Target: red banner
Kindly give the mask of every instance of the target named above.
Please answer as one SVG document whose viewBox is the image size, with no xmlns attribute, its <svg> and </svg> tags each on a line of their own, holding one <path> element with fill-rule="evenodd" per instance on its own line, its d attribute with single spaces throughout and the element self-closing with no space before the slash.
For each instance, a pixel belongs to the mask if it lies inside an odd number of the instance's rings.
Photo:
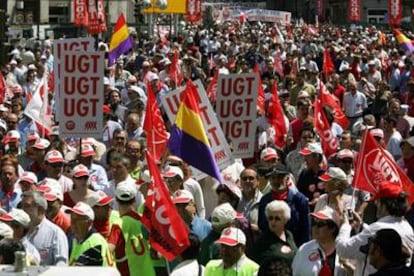
<svg viewBox="0 0 414 276">
<path fill-rule="evenodd" d="M 152 248 L 162 254 L 167 260 L 171 261 L 181 254 L 181 252 L 187 248 L 189 244 L 188 236 L 189 230 L 184 223 L 173 203 L 171 197 L 154 160 L 148 151 L 146 151 L 146 159 L 151 177 L 151 181 L 146 199 L 144 212 L 142 218 L 142 222 L 146 227 L 150 236 L 149 241 Z"/>
<path fill-rule="evenodd" d="M 402 4 L 401 0 L 389 0 L 388 15 L 389 13 L 389 25 L 392 27 L 397 27 L 401 25 L 402 19 Z"/>
<path fill-rule="evenodd" d="M 401 186 L 404 191 L 408 194 L 408 201 L 410 205 L 414 200 L 414 185 L 408 177 L 395 162 L 390 154 L 386 152 L 377 142 L 370 133 L 369 131 L 365 131 L 361 144 L 358 156 L 356 169 L 352 185 L 356 188 L 367 191 L 376 195 L 379 185 L 384 181 L 388 181 L 393 184 Z"/>
<path fill-rule="evenodd" d="M 202 7 L 201 0 L 187 0 L 186 3 L 186 21 L 191 22 L 197 22 L 201 20 L 202 18 Z"/>
<path fill-rule="evenodd" d="M 101 33 L 107 30 L 106 19 L 105 9 L 104 5 L 103 0 L 89 0 L 88 3 L 88 12 L 89 20 L 88 29 L 88 33 L 94 35 Z"/>
<path fill-rule="evenodd" d="M 348 119 L 345 115 L 341 107 L 341 105 L 338 99 L 332 94 L 328 91 L 322 81 L 320 81 L 320 88 L 319 95 L 320 101 L 322 106 L 327 105 L 331 106 L 335 113 L 335 117 L 334 121 L 340 125 L 343 129 L 346 129 L 349 123 Z"/>
<path fill-rule="evenodd" d="M 172 63 L 170 67 L 169 76 L 170 79 L 173 80 L 177 88 L 181 86 L 184 79 L 183 72 L 182 74 L 181 68 L 179 64 L 179 53 L 178 51 L 174 51 L 173 56 Z"/>
<path fill-rule="evenodd" d="M 269 104 L 268 111 L 268 122 L 274 127 L 275 131 L 274 144 L 280 149 L 284 149 L 286 140 L 287 129 L 284 112 L 278 95 L 277 86 L 276 81 L 272 86 L 272 97 Z"/>
<path fill-rule="evenodd" d="M 360 0 L 350 0 L 349 5 L 349 21 L 352 22 L 359 22 L 361 19 Z"/>
<path fill-rule="evenodd" d="M 88 26 L 88 13 L 87 0 L 74 0 L 74 25 L 77 26 Z"/>
<path fill-rule="evenodd" d="M 337 152 L 338 148 L 338 142 L 332 131 L 327 119 L 320 100 L 316 98 L 314 104 L 314 109 L 315 127 L 321 139 L 322 148 L 325 155 L 328 158 L 333 154 Z"/>
<path fill-rule="evenodd" d="M 325 17 L 325 12 L 324 14 L 325 6 L 325 0 L 316 0 L 316 15 L 318 16 L 318 20 L 320 21 L 324 21 Z"/>
</svg>

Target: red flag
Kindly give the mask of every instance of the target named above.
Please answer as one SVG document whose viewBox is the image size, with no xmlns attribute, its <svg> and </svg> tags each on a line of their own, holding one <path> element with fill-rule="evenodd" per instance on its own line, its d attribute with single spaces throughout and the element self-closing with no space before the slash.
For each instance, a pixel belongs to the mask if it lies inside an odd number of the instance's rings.
<svg viewBox="0 0 414 276">
<path fill-rule="evenodd" d="M 176 86 L 177 87 L 181 86 L 182 83 L 184 78 L 179 64 L 179 55 L 178 51 L 175 51 L 174 54 L 172 61 L 172 62 L 169 73 L 169 78 L 175 82 Z"/>
<path fill-rule="evenodd" d="M 186 21 L 191 22 L 197 22 L 201 20 L 202 16 L 202 7 L 201 0 L 187 0 L 186 3 Z"/>
<path fill-rule="evenodd" d="M 167 148 L 168 138 L 167 132 L 165 126 L 159 107 L 155 98 L 155 95 L 150 84 L 147 84 L 147 90 L 148 98 L 147 102 L 145 119 L 143 124 L 143 128 L 146 133 L 147 139 L 147 147 L 156 161 L 159 161 L 162 155 Z"/>
<path fill-rule="evenodd" d="M 88 24 L 88 33 L 94 35 L 99 34 L 107 30 L 106 19 L 105 9 L 104 5 L 103 0 L 95 0 L 93 1 L 88 1 L 88 15 L 89 19 Z"/>
<path fill-rule="evenodd" d="M 377 193 L 380 183 L 387 180 L 393 184 L 401 186 L 404 191 L 408 194 L 408 201 L 410 205 L 414 200 L 414 185 L 408 177 L 395 162 L 390 154 L 385 151 L 377 142 L 373 137 L 369 131 L 365 131 L 362 140 L 359 154 L 358 154 L 356 170 L 352 185 L 356 188 L 367 191 L 375 195 Z"/>
<path fill-rule="evenodd" d="M 209 66 L 209 70 L 212 70 L 214 68 L 215 64 L 212 52 L 210 55 Z"/>
<path fill-rule="evenodd" d="M 178 213 L 173 203 L 168 190 L 161 176 L 154 159 L 148 151 L 146 151 L 146 159 L 151 177 L 151 181 L 149 185 L 149 190 L 146 199 L 144 212 L 142 218 L 142 222 L 146 227 L 150 236 L 149 241 L 152 248 L 159 252 L 169 261 L 171 261 L 181 254 L 181 252 L 189 246 L 189 242 L 188 238 L 189 230 Z"/>
<path fill-rule="evenodd" d="M 389 25 L 392 27 L 397 27 L 401 25 L 402 19 L 402 4 L 401 0 L 389 0 L 388 12 L 389 18 Z"/>
<path fill-rule="evenodd" d="M 54 71 L 52 71 L 48 73 L 47 82 L 48 87 L 48 91 L 53 94 L 54 92 L 55 84 Z"/>
<path fill-rule="evenodd" d="M 284 76 L 283 65 L 282 60 L 280 54 L 280 52 L 276 52 L 273 57 L 274 59 L 274 70 L 282 77 Z"/>
<path fill-rule="evenodd" d="M 332 60 L 330 52 L 328 48 L 327 47 L 324 51 L 323 60 L 323 72 L 326 78 L 330 74 L 335 71 L 335 67 Z"/>
<path fill-rule="evenodd" d="M 259 109 L 263 112 L 264 112 L 265 108 L 265 97 L 263 88 L 260 74 L 259 70 L 259 66 L 257 62 L 256 62 L 254 67 L 252 71 L 258 75 L 258 87 L 257 91 L 258 91 L 257 105 Z"/>
<path fill-rule="evenodd" d="M 277 83 L 275 82 L 272 86 L 272 98 L 270 99 L 270 103 L 268 109 L 268 122 L 275 128 L 275 133 L 274 144 L 282 150 L 285 146 L 287 131 L 286 123 L 285 121 L 285 117 L 282 106 L 279 99 L 277 88 Z"/>
<path fill-rule="evenodd" d="M 360 0 L 349 0 L 349 21 L 352 22 L 358 22 L 361 20 L 360 11 Z"/>
<path fill-rule="evenodd" d="M 330 126 L 327 119 L 325 112 L 323 111 L 321 102 L 319 99 L 315 99 L 314 106 L 314 113 L 315 127 L 321 139 L 321 143 L 324 153 L 327 158 L 338 151 L 338 144 L 337 137 L 334 136 Z"/>
<path fill-rule="evenodd" d="M 216 97 L 217 91 L 219 74 L 219 70 L 217 69 L 215 72 L 214 76 L 210 83 L 208 84 L 207 91 L 207 95 L 211 102 L 213 103 L 216 101 Z"/>
<path fill-rule="evenodd" d="M 348 119 L 345 115 L 341 107 L 340 102 L 335 96 L 328 91 L 322 81 L 320 79 L 320 91 L 319 95 L 320 101 L 322 106 L 327 105 L 331 106 L 334 111 L 335 115 L 335 117 L 334 121 L 340 125 L 343 129 L 346 129 L 349 123 Z"/>
<path fill-rule="evenodd" d="M 7 89 L 5 80 L 1 71 L 0 72 L 0 104 L 2 104 L 4 102 L 6 94 L 6 89 Z"/>
<path fill-rule="evenodd" d="M 74 25 L 77 26 L 88 26 L 89 17 L 88 13 L 87 0 L 75 0 L 74 3 Z"/>
</svg>

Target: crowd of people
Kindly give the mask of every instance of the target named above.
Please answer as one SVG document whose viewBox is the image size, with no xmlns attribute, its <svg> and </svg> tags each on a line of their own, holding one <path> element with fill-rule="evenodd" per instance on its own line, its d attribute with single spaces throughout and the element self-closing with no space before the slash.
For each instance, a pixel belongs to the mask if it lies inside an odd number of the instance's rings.
<svg viewBox="0 0 414 276">
<path fill-rule="evenodd" d="M 282 26 L 273 23 L 247 22 L 227 22 L 208 28 L 194 25 L 188 26 L 181 34 L 149 37 L 134 34 L 135 48 L 117 60 L 115 66 L 105 69 L 104 84 L 104 127 L 101 138 L 61 139 L 58 124 L 47 134 L 24 112 L 45 73 L 52 71 L 54 62 L 53 41 L 48 39 L 34 49 L 18 43 L 10 54 L 10 61 L 1 68 L 5 83 L 5 98 L 0 107 L 0 182 L 0 264 L 13 264 L 15 251 L 25 251 L 28 265 L 108 266 L 116 268 L 121 275 L 237 275 L 241 276 L 262 275 L 414 275 L 411 265 L 414 243 L 414 211 L 407 201 L 408 194 L 399 186 L 383 180 L 374 194 L 352 187 L 362 134 L 367 130 L 410 179 L 414 181 L 414 80 L 413 56 L 401 50 L 393 36 L 372 27 L 344 27 L 329 25 L 314 26 L 302 24 Z M 274 126 L 267 121 L 270 112 L 258 109 L 254 157 L 247 159 L 235 159 L 234 163 L 221 170 L 223 182 L 219 183 L 211 177 L 195 179 L 187 161 L 166 152 L 158 166 L 177 211 L 190 231 L 189 246 L 174 260 L 169 262 L 150 246 L 148 232 L 141 221 L 151 179 L 144 156 L 147 141 L 143 126 L 147 101 L 147 85 L 151 86 L 156 95 L 168 132 L 174 122 L 169 122 L 160 99 L 178 86 L 170 76 L 173 54 L 176 50 L 180 55 L 180 68 L 185 81 L 199 79 L 206 88 L 210 85 L 215 75 L 249 73 L 257 64 L 268 108 L 272 97 L 272 84 L 278 83 L 278 94 L 288 126 L 284 149 L 274 145 Z M 325 157 L 315 126 L 313 103 L 320 90 L 321 81 L 337 99 L 350 123 L 346 129 L 334 122 L 335 112 L 328 106 L 324 107 L 334 138 L 338 140 L 337 153 Z M 335 66 L 331 74 L 323 74 L 323 56 L 326 48 Z M 109 52 L 108 44 L 101 40 L 97 50 Z M 49 98 L 54 111 L 54 93 L 49 90 Z M 209 93 L 211 104 L 215 105 L 215 93 Z"/>
</svg>

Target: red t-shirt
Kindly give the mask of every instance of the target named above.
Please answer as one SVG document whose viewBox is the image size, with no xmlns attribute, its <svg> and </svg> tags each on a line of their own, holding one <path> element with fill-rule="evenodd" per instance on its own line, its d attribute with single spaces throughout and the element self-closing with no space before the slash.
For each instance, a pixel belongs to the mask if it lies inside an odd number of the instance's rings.
<svg viewBox="0 0 414 276">
<path fill-rule="evenodd" d="M 62 210 L 59 210 L 59 211 L 57 214 L 51 221 L 58 226 L 67 234 L 70 232 L 71 226 L 71 222 L 68 216 L 63 213 Z"/>
</svg>

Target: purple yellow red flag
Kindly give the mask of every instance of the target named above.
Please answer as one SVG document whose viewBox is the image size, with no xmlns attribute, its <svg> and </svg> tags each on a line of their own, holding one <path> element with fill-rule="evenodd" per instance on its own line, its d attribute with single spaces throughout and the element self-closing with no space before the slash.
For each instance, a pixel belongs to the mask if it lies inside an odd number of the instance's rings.
<svg viewBox="0 0 414 276">
<path fill-rule="evenodd" d="M 109 46 L 109 56 L 108 54 L 109 62 L 109 66 L 113 65 L 118 58 L 123 54 L 127 52 L 133 48 L 133 41 L 129 34 L 128 28 L 123 13 L 121 13 L 114 28 L 114 31 L 111 38 Z"/>
<path fill-rule="evenodd" d="M 211 176 L 221 182 L 221 175 L 213 154 L 211 148 L 210 144 L 205 131 L 201 117 L 201 112 L 199 108 L 200 101 L 197 92 L 196 86 L 189 80 L 183 93 L 182 101 L 177 113 L 174 125 L 172 126 L 171 133 L 168 144 L 168 147 L 172 154 L 181 158 L 190 165 Z"/>
<path fill-rule="evenodd" d="M 399 45 L 406 53 L 410 53 L 414 51 L 414 47 L 411 40 L 404 35 L 399 29 L 394 29 L 393 31 L 396 39 Z"/>
</svg>

